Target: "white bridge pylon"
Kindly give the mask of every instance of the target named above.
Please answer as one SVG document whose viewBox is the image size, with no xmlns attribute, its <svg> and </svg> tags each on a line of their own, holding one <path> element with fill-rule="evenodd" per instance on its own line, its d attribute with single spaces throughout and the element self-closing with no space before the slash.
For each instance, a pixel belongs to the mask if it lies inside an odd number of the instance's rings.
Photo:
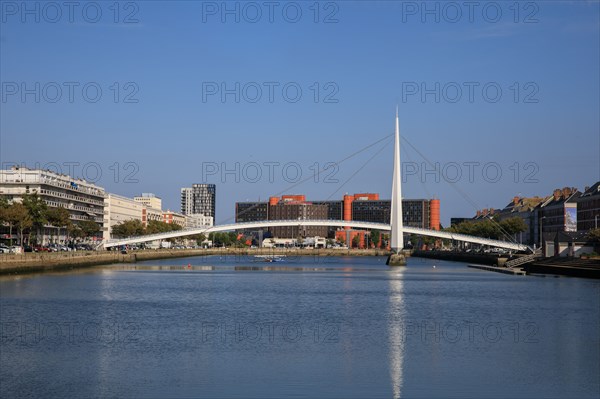
<svg viewBox="0 0 600 399">
<path fill-rule="evenodd" d="M 353 228 L 369 230 L 391 231 L 390 224 L 354 221 L 334 220 L 302 220 L 278 220 L 238 223 L 226 224 L 208 228 L 192 229 L 187 229 L 171 232 L 117 239 L 107 240 L 102 244 L 105 248 L 166 239 L 182 237 L 200 234 L 208 235 L 209 233 L 239 230 L 256 230 L 265 229 L 270 227 L 293 226 L 317 226 L 340 227 L 349 226 Z M 521 244 L 498 240 L 478 237 L 448 232 L 407 226 L 403 226 L 402 231 L 406 234 L 412 234 L 484 245 L 518 251 L 527 251 L 531 249 L 528 246 Z"/>
</svg>

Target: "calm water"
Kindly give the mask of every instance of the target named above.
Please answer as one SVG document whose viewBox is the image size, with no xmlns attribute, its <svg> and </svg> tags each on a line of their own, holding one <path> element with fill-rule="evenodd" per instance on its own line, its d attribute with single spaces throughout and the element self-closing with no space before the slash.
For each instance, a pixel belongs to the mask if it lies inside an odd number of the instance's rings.
<svg viewBox="0 0 600 399">
<path fill-rule="evenodd" d="M 600 397 L 600 281 L 581 279 L 506 275 L 467 268 L 465 264 L 411 258 L 407 268 L 387 269 L 384 258 L 290 258 L 281 263 L 254 263 L 252 258 L 223 258 L 212 256 L 109 266 L 72 272 L 0 279 L 0 315 L 2 338 L 0 357 L 0 397 L 23 397 L 417 397 Z"/>
</svg>

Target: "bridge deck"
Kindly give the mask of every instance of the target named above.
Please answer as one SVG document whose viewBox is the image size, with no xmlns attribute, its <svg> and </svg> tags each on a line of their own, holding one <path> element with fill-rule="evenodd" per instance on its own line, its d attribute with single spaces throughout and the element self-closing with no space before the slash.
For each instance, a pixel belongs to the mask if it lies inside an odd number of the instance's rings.
<svg viewBox="0 0 600 399">
<path fill-rule="evenodd" d="M 208 228 L 188 229 L 156 234 L 108 240 L 102 244 L 105 248 L 130 244 L 175 238 L 193 235 L 227 231 L 240 230 L 265 229 L 270 227 L 291 226 L 309 226 L 348 227 L 371 230 L 390 231 L 391 228 L 389 224 L 354 221 L 332 220 L 273 220 L 267 221 L 225 224 Z M 526 245 L 504 241 L 478 237 L 435 230 L 404 226 L 402 229 L 403 233 L 421 235 L 452 240 L 466 242 L 519 251 L 530 251 L 531 249 Z"/>
</svg>

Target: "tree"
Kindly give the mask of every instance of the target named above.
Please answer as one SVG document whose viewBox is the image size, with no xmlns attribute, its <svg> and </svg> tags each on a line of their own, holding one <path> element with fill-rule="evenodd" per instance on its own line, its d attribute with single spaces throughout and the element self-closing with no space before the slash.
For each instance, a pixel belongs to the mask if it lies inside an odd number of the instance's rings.
<svg viewBox="0 0 600 399">
<path fill-rule="evenodd" d="M 6 222 L 7 222 L 7 217 L 6 213 L 8 208 L 10 207 L 10 203 L 6 197 L 2 196 L 0 196 L 0 225 L 1 225 Z"/>
<path fill-rule="evenodd" d="M 82 228 L 77 224 L 72 224 L 67 227 L 68 235 L 72 238 L 74 239 L 83 238 L 85 235 Z"/>
<path fill-rule="evenodd" d="M 523 219 L 519 217 L 512 217 L 503 220 L 500 222 L 500 226 L 503 232 L 505 232 L 510 236 L 506 239 L 512 238 L 516 234 L 527 230 L 527 225 Z"/>
<path fill-rule="evenodd" d="M 237 240 L 237 234 L 234 232 L 232 231 L 225 234 L 229 235 L 228 236 L 228 240 L 230 244 L 235 244 Z"/>
<path fill-rule="evenodd" d="M 0 196 L 0 226 L 6 223 L 8 223 L 10 232 L 10 244 L 12 247 L 12 228 L 14 224 L 9 221 L 9 214 L 10 204 L 7 198 L 3 196 Z"/>
<path fill-rule="evenodd" d="M 360 239 L 359 236 L 360 235 L 355 235 L 352 239 L 352 247 L 354 248 L 358 248 Z"/>
<path fill-rule="evenodd" d="M 13 203 L 7 210 L 6 214 L 7 220 L 9 224 L 11 236 L 12 237 L 12 227 L 17 227 L 19 236 L 19 241 L 22 248 L 24 241 L 23 239 L 25 230 L 31 228 L 33 225 L 33 221 L 31 216 L 27 208 L 23 204 L 19 203 Z M 12 239 L 11 240 L 11 246 L 12 244 Z"/>
<path fill-rule="evenodd" d="M 94 236 L 99 232 L 101 231 L 100 226 L 95 221 L 89 220 L 86 220 L 78 222 L 78 225 L 81 231 L 81 236 L 84 237 L 90 237 Z"/>
<path fill-rule="evenodd" d="M 598 229 L 590 229 L 587 234 L 587 236 L 591 241 L 600 242 L 600 228 L 596 228 Z"/>
<path fill-rule="evenodd" d="M 203 241 L 207 240 L 206 239 L 206 236 L 202 233 L 194 235 L 190 236 L 189 237 L 189 238 L 195 240 L 197 245 L 201 245 Z"/>
<path fill-rule="evenodd" d="M 171 229 L 170 224 L 160 221 L 153 220 L 149 221 L 145 229 L 144 234 L 154 234 L 167 232 L 172 230 Z"/>
<path fill-rule="evenodd" d="M 482 219 L 484 220 L 472 221 L 465 221 L 455 226 L 449 228 L 449 230 L 457 233 L 475 236 L 485 238 L 489 238 L 496 239 L 500 237 L 501 231 L 500 227 L 498 223 L 489 219 Z"/>
<path fill-rule="evenodd" d="M 22 203 L 28 211 L 31 218 L 32 226 L 36 231 L 36 237 L 40 235 L 39 233 L 46 223 L 48 223 L 47 216 L 48 208 L 46 203 L 35 191 L 30 194 L 24 194 L 22 198 Z"/>
<path fill-rule="evenodd" d="M 57 235 L 60 237 L 61 228 L 65 227 L 68 230 L 69 225 L 71 224 L 69 211 L 61 206 L 57 208 L 52 208 L 48 209 L 47 213 L 47 217 L 48 223 L 57 228 Z"/>
<path fill-rule="evenodd" d="M 132 220 L 127 220 L 120 223 L 112 227 L 112 235 L 115 237 L 125 237 L 142 235 L 144 233 L 144 229 L 141 221 L 137 219 L 130 219 Z"/>
<path fill-rule="evenodd" d="M 387 248 L 389 244 L 390 235 L 382 233 L 381 236 L 381 244 L 382 248 Z"/>
<path fill-rule="evenodd" d="M 375 246 L 377 248 L 379 247 L 380 237 L 380 232 L 376 230 L 372 230 L 370 235 L 371 237 L 371 241 Z"/>
</svg>

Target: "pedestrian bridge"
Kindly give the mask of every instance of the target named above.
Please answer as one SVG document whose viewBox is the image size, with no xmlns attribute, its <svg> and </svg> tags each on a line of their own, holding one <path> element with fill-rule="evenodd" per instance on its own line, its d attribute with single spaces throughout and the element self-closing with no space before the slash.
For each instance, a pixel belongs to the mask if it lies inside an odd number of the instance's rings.
<svg viewBox="0 0 600 399">
<path fill-rule="evenodd" d="M 301 227 L 306 226 L 349 227 L 368 230 L 391 231 L 390 224 L 353 221 L 333 220 L 272 220 L 268 221 L 262 221 L 239 223 L 225 224 L 208 228 L 188 229 L 156 234 L 108 240 L 101 244 L 106 248 L 172 238 L 176 238 L 200 234 L 208 235 L 209 233 L 239 230 L 256 230 L 265 229 L 270 227 L 293 226 Z M 532 251 L 527 245 L 505 241 L 478 237 L 448 232 L 407 226 L 403 226 L 402 231 L 407 234 L 413 234 L 438 238 L 491 246 L 516 251 Z"/>
</svg>

